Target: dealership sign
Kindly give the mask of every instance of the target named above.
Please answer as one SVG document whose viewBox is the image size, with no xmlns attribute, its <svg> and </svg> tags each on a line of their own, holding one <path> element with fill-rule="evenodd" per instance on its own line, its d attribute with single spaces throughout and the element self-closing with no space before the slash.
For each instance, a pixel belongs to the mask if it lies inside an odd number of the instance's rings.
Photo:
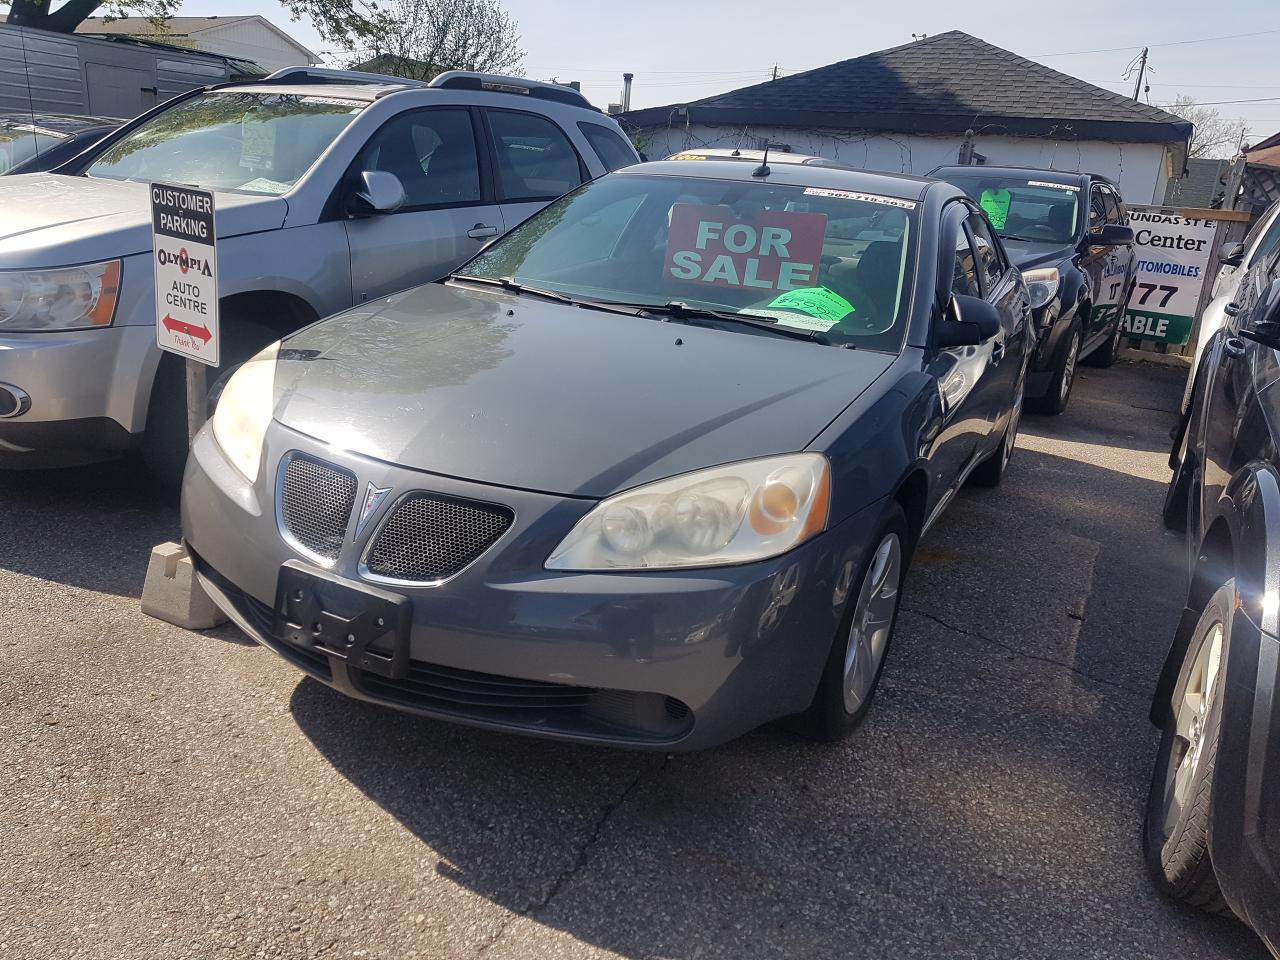
<svg viewBox="0 0 1280 960">
<path fill-rule="evenodd" d="M 151 201 L 156 312 L 156 337 L 159 348 L 213 366 L 218 366 L 220 347 L 218 314 L 217 273 L 213 196 L 207 191 L 155 183 L 151 188 Z"/>
<path fill-rule="evenodd" d="M 1134 288 L 1126 310 L 1124 330 L 1131 336 L 1174 344 L 1186 343 L 1193 325 L 1216 235 L 1216 221 L 1188 217 L 1170 208 L 1130 206 L 1130 222 L 1135 232 L 1136 271 Z"/>
<path fill-rule="evenodd" d="M 740 219 L 726 206 L 676 203 L 672 210 L 666 253 L 666 273 L 671 278 L 696 284 L 759 290 L 762 294 L 816 286 L 827 221 L 826 214 L 788 211 L 762 211 L 750 219 Z"/>
</svg>

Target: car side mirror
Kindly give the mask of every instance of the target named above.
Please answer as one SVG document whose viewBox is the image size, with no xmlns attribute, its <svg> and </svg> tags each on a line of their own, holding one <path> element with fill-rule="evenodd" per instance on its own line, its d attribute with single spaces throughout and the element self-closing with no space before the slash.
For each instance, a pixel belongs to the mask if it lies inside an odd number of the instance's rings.
<svg viewBox="0 0 1280 960">
<path fill-rule="evenodd" d="M 935 343 L 940 349 L 964 346 L 976 346 L 996 336 L 1001 328 L 1001 315 L 996 307 L 984 299 L 967 295 L 953 294 L 949 302 L 945 317 L 935 332 Z"/>
<path fill-rule="evenodd" d="M 1090 246 L 1100 246 L 1109 247 L 1133 244 L 1135 240 L 1134 230 L 1128 226 L 1106 223 L 1099 229 L 1088 234 L 1087 241 Z"/>
<path fill-rule="evenodd" d="M 359 187 L 348 195 L 346 205 L 348 215 L 354 217 L 365 217 L 393 213 L 402 206 L 406 198 L 404 187 L 398 177 L 387 171 L 364 171 L 361 175 L 361 182 Z"/>
<path fill-rule="evenodd" d="M 1238 267 L 1242 265 L 1245 249 L 1243 242 L 1236 242 L 1234 243 L 1226 244 L 1220 252 L 1219 261 L 1220 265 L 1234 267 Z"/>
</svg>

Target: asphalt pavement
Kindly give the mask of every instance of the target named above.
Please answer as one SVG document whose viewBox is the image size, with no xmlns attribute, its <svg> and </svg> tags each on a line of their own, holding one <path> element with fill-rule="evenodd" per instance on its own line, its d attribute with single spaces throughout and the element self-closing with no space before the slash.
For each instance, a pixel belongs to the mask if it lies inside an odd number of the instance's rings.
<svg viewBox="0 0 1280 960">
<path fill-rule="evenodd" d="M 1070 409 L 1059 419 L 1030 417 L 1002 488 L 966 491 L 922 544 L 904 590 L 904 610 L 879 696 L 865 726 L 846 744 L 814 745 L 772 726 L 714 751 L 670 757 L 564 745 L 471 730 L 345 700 L 227 628 L 193 634 L 142 616 L 138 601 L 150 546 L 177 536 L 177 510 L 160 503 L 134 464 L 0 477 L 0 958 L 537 958 L 1150 958 L 1261 960 L 1266 954 L 1244 927 L 1161 901 L 1142 866 L 1138 832 L 1156 737 L 1147 720 L 1149 694 L 1182 605 L 1182 540 L 1160 527 L 1167 440 L 1183 382 L 1178 370 L 1124 362 L 1109 370 L 1083 369 Z"/>
</svg>

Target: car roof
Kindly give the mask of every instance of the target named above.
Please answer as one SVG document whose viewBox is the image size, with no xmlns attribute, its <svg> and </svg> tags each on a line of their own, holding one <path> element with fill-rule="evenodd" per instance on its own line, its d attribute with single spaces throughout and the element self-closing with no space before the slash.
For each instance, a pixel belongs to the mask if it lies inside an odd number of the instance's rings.
<svg viewBox="0 0 1280 960">
<path fill-rule="evenodd" d="M 874 172 L 836 164 L 821 165 L 792 161 L 775 163 L 775 157 L 791 155 L 769 153 L 770 172 L 768 177 L 754 177 L 753 172 L 759 168 L 761 157 L 756 153 L 733 158 L 721 155 L 713 156 L 704 151 L 689 151 L 668 159 L 637 164 L 618 170 L 614 175 L 634 175 L 639 174 L 706 179 L 718 179 L 846 190 L 919 201 L 936 181 L 911 175 Z"/>
<path fill-rule="evenodd" d="M 981 165 L 949 165 L 936 168 L 928 174 L 933 178 L 946 179 L 948 175 L 959 174 L 981 176 L 985 175 L 1006 176 L 1010 175 L 1018 177 L 1026 176 L 1052 183 L 1082 185 L 1093 179 L 1110 183 L 1106 178 L 1094 174 L 1029 167 Z"/>
</svg>

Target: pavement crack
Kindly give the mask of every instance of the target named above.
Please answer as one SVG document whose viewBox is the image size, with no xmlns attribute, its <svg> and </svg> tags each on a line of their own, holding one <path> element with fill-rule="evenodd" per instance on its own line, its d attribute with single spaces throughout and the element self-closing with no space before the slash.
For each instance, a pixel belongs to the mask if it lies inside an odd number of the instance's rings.
<svg viewBox="0 0 1280 960">
<path fill-rule="evenodd" d="M 1094 675 L 1073 664 L 1054 658 L 1029 652 L 1002 641 L 978 632 L 961 627 L 943 618 L 920 609 L 903 605 L 902 609 L 909 613 L 925 618 L 947 629 L 998 647 L 1023 658 L 1064 669 L 1093 683 L 1109 687 L 1136 697 L 1147 699 L 1151 692 L 1136 689 L 1126 684 Z"/>
<path fill-rule="evenodd" d="M 520 919 L 538 914 L 547 908 L 563 889 L 588 863 L 593 849 L 597 845 L 608 822 L 650 775 L 655 779 L 671 767 L 674 756 L 668 753 L 657 767 L 641 767 L 616 796 L 602 807 L 588 835 L 578 846 L 572 863 L 558 874 L 542 896 L 530 902 L 503 921 L 494 935 L 476 954 L 477 958 L 485 956 L 489 950 L 502 940 L 510 926 Z"/>
</svg>

